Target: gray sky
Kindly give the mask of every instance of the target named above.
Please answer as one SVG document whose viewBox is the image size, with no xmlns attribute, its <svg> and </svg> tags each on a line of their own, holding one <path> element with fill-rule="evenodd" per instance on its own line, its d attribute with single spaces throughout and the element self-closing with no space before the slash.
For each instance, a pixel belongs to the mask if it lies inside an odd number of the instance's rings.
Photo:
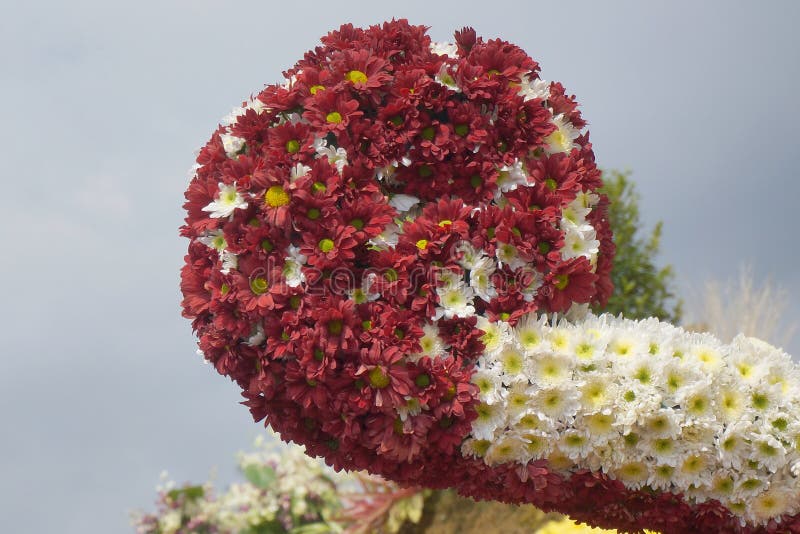
<svg viewBox="0 0 800 534">
<path fill-rule="evenodd" d="M 0 315 L 0 408 L 4 426 L 0 447 L 0 519 L 4 532 L 129 533 L 128 509 L 151 506 L 159 472 L 166 467 L 180 481 L 200 481 L 217 465 L 222 483 L 233 478 L 233 453 L 248 446 L 259 430 L 239 402 L 237 389 L 198 360 L 189 324 L 179 316 L 178 272 L 187 243 L 177 236 L 187 169 L 221 117 L 250 94 L 271 83 L 325 33 L 344 22 L 366 25 L 399 16 L 430 26 L 434 40 L 447 40 L 455 29 L 472 24 L 483 37 L 501 37 L 520 45 L 542 64 L 542 77 L 563 82 L 580 99 L 601 166 L 634 170 L 646 223 L 665 221 L 661 262 L 674 264 L 683 292 L 707 279 L 734 276 L 740 264 L 751 263 L 759 277 L 770 275 L 794 297 L 800 294 L 796 225 L 791 222 L 800 194 L 800 176 L 797 169 L 800 80 L 800 2 L 656 2 L 395 2 L 297 2 L 145 1 L 122 3 L 94 0 L 3 3 L 0 7 L 0 148 L 6 224 L 1 226 L 3 299 Z M 800 319 L 800 305 L 794 304 L 789 318 Z M 797 337 L 787 348 L 799 355 Z"/>
</svg>

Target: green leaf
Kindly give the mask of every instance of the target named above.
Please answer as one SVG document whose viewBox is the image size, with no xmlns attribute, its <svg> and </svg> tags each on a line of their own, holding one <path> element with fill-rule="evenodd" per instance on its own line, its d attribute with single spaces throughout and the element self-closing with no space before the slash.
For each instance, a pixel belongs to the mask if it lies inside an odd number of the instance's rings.
<svg viewBox="0 0 800 534">
<path fill-rule="evenodd" d="M 269 489 L 274 483 L 276 479 L 276 473 L 274 469 L 266 465 L 256 464 L 250 464 L 243 468 L 243 473 L 248 481 L 255 486 L 261 489 Z"/>
<path fill-rule="evenodd" d="M 202 498 L 205 493 L 204 488 L 198 485 L 196 486 L 188 486 L 181 488 L 177 488 L 172 490 L 167 493 L 167 497 L 173 502 L 179 500 L 182 496 L 188 501 L 193 501 Z"/>
</svg>

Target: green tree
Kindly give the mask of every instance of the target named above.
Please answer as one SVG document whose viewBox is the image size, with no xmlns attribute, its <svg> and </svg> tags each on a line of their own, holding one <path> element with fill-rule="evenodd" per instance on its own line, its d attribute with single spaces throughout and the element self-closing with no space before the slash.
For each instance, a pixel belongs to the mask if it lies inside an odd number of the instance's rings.
<svg viewBox="0 0 800 534">
<path fill-rule="evenodd" d="M 595 311 L 604 311 L 616 315 L 621 313 L 628 318 L 656 317 L 677 325 L 681 319 L 682 303 L 673 292 L 674 274 L 671 265 L 659 267 L 654 263 L 660 247 L 662 222 L 658 222 L 650 233 L 646 236 L 640 219 L 639 204 L 640 199 L 633 182 L 629 179 L 629 173 L 612 170 L 604 173 L 604 186 L 602 190 L 609 198 L 609 218 L 616 250 L 611 277 L 615 287 L 606 307 Z"/>
</svg>

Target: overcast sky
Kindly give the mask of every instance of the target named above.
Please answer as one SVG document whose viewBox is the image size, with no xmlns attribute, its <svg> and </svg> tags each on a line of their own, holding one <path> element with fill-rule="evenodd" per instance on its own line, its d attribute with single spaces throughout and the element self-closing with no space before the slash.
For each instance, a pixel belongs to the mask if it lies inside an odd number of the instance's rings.
<svg viewBox="0 0 800 534">
<path fill-rule="evenodd" d="M 197 358 L 189 323 L 180 317 L 178 273 L 187 243 L 178 237 L 187 169 L 221 117 L 249 95 L 272 83 L 326 32 L 345 22 L 365 25 L 400 16 L 430 27 L 434 40 L 449 40 L 454 29 L 471 24 L 484 38 L 501 37 L 518 44 L 542 64 L 542 77 L 563 82 L 579 99 L 602 167 L 634 170 L 646 224 L 665 222 L 661 262 L 674 264 L 683 293 L 709 280 L 735 276 L 740 264 L 751 263 L 760 280 L 769 275 L 794 298 L 800 294 L 797 224 L 800 93 L 800 3 L 794 2 L 473 2 L 336 2 L 137 1 L 3 2 L 0 9 L 0 130 L 4 224 L 0 228 L 2 299 L 0 310 L 0 406 L 3 424 L 0 442 L 0 523 L 3 533 L 129 533 L 128 509 L 151 508 L 159 472 L 166 468 L 180 481 L 202 481 L 216 465 L 223 483 L 233 479 L 234 452 L 247 447 L 260 430 L 241 405 L 236 388 Z M 793 304 L 789 319 L 800 319 L 800 306 Z M 787 348 L 800 355 L 797 339 Z"/>
</svg>

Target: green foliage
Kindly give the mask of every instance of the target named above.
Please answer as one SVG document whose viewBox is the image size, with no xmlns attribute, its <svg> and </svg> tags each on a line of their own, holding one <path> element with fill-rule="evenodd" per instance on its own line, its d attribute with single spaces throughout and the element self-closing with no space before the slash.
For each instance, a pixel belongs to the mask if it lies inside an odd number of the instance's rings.
<svg viewBox="0 0 800 534">
<path fill-rule="evenodd" d="M 245 477 L 251 484 L 260 489 L 265 490 L 270 490 L 277 477 L 275 470 L 268 465 L 252 463 L 247 465 L 242 468 L 242 471 Z"/>
<path fill-rule="evenodd" d="M 676 298 L 671 286 L 674 282 L 674 273 L 670 265 L 658 269 L 653 260 L 659 251 L 662 226 L 659 221 L 648 236 L 643 237 L 639 209 L 639 197 L 628 173 L 607 170 L 604 174 L 604 186 L 602 190 L 609 198 L 609 218 L 616 246 L 616 253 L 611 277 L 615 287 L 606 307 L 595 311 L 603 311 L 633 319 L 638 318 L 654 317 L 676 324 L 680 322 L 682 303 Z"/>
</svg>

